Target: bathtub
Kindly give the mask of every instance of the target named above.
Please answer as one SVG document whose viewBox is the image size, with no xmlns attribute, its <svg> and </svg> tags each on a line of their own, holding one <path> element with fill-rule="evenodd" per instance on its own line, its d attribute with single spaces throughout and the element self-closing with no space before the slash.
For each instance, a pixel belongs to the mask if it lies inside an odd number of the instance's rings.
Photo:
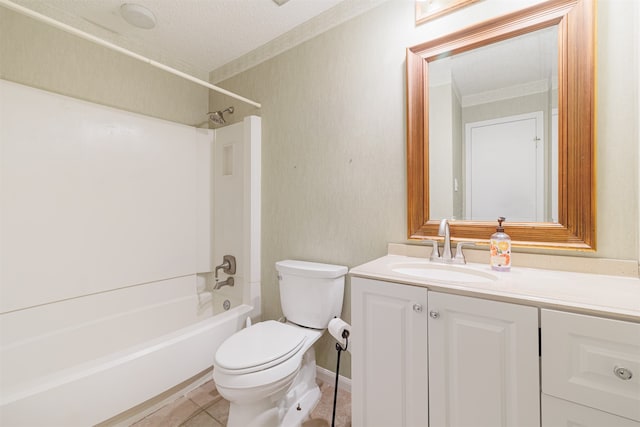
<svg viewBox="0 0 640 427">
<path fill-rule="evenodd" d="M 205 370 L 212 365 L 214 352 L 223 340 L 244 326 L 253 308 L 240 303 L 226 311 L 221 308 L 222 302 L 219 296 L 210 292 L 198 292 L 198 278 L 193 275 L 73 299 L 2 314 L 0 320 L 0 426 L 89 426 L 99 423 L 150 399 Z"/>
</svg>

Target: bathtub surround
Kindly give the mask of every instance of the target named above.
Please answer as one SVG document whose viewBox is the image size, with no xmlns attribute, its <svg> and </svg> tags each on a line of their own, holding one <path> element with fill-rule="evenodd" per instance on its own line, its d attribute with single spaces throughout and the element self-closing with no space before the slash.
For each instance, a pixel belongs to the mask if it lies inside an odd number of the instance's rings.
<svg viewBox="0 0 640 427">
<path fill-rule="evenodd" d="M 2 82 L 2 134 L 2 155 L 2 172 L 17 175 L 21 184 L 30 183 L 29 191 L 12 191 L 18 181 L 3 176 L 3 249 L 2 270 L 12 278 L 2 277 L 2 308 L 3 382 L 2 388 L 3 423 L 15 424 L 12 416 L 26 413 L 44 417 L 38 424 L 94 424 L 155 395 L 211 365 L 216 346 L 229 334 L 242 326 L 252 307 L 239 305 L 244 301 L 253 305 L 253 317 L 260 314 L 260 119 L 256 116 L 227 128 L 213 148 L 211 131 L 191 126 L 206 124 L 207 90 L 0 7 L 0 75 Z M 237 286 L 210 294 L 212 266 L 218 253 L 233 252 L 239 260 Z M 19 96 L 11 99 L 11 81 L 46 90 L 52 105 Z M 41 411 L 41 405 L 79 393 L 86 405 L 76 411 Z M 232 173 L 217 177 L 212 165 L 221 146 L 233 146 Z M 216 232 L 215 206 L 224 206 L 236 216 L 224 226 L 225 238 L 210 240 Z M 49 364 L 33 360 L 36 371 L 21 368 L 20 353 L 31 345 L 39 351 L 27 351 L 30 357 L 53 355 Z M 38 136 L 39 146 L 11 139 L 21 132 L 17 125 Z M 31 221 L 37 224 L 17 240 L 13 219 L 24 225 Z M 226 299 L 234 306 L 221 324 L 213 309 L 221 310 Z M 105 405 L 87 401 L 87 396 L 102 397 L 117 392 Z M 226 179 L 230 192 L 218 191 L 214 182 Z M 88 145 L 65 135 L 67 129 L 77 133 Z M 121 385 L 143 376 L 145 380 L 135 381 L 121 394 Z M 75 352 L 74 347 L 89 342 L 96 344 Z M 191 127 L 160 121 L 151 117 L 173 120 Z M 145 139 L 155 125 L 157 133 L 150 139 Z M 77 99 L 55 97 L 57 92 Z M 74 357 L 63 356 L 65 346 Z M 119 112 L 103 106 L 119 107 Z M 88 390 L 104 390 L 99 395 Z"/>
<path fill-rule="evenodd" d="M 264 120 L 263 177 L 263 226 L 264 246 L 262 288 L 264 314 L 266 318 L 279 318 L 277 283 L 272 265 L 276 260 L 293 257 L 354 266 L 386 254 L 388 242 L 406 243 L 406 178 L 405 49 L 496 16 L 537 3 L 533 1 L 484 0 L 416 27 L 413 1 L 388 1 L 370 11 L 218 84 L 230 90 L 237 90 L 262 102 L 261 116 Z M 639 243 L 639 194 L 638 165 L 640 160 L 638 130 L 638 54 L 640 15 L 638 2 L 626 0 L 598 0 L 597 5 L 597 139 L 597 253 L 540 250 L 523 252 L 574 257 L 571 269 L 589 268 L 596 258 L 623 260 L 638 274 Z M 335 353 L 332 340 L 320 341 L 317 350 L 318 365 L 335 370 Z M 350 289 L 348 285 L 342 319 L 350 322 Z M 229 100 L 211 94 L 211 105 L 222 106 Z M 348 377 L 350 361 L 347 356 L 342 362 L 341 372 Z M 514 258 L 523 250 L 515 248 Z"/>
<path fill-rule="evenodd" d="M 214 237 L 210 271 L 223 262 L 224 255 L 233 254 L 236 258 L 237 271 L 234 276 L 237 284 L 233 287 L 225 287 L 215 291 L 214 295 L 229 296 L 234 301 L 241 301 L 254 307 L 251 316 L 255 319 L 260 317 L 261 310 L 260 295 L 261 211 L 261 118 L 254 116 L 245 117 L 242 122 L 216 129 L 216 142 L 213 149 L 214 161 L 212 170 L 213 214 L 209 219 L 212 223 Z M 229 276 L 219 271 L 220 280 L 224 280 Z M 210 273 L 208 277 L 211 286 L 216 285 Z"/>
<path fill-rule="evenodd" d="M 214 352 L 224 339 L 243 326 L 247 317 L 260 314 L 246 303 L 259 305 L 259 219 L 260 167 L 251 169 L 252 155 L 259 154 L 260 118 L 250 117 L 220 132 L 192 127 L 123 111 L 0 80 L 0 110 L 2 236 L 0 322 L 0 423 L 8 425 L 92 425 L 146 401 L 212 366 Z M 214 267 L 214 252 L 237 253 L 236 285 L 229 293 L 212 292 L 205 279 Z M 222 149 L 232 147 L 228 168 L 216 167 Z M 52 113 L 33 124 L 34 107 Z M 236 218 L 227 218 L 214 210 L 217 205 L 231 210 Z M 84 401 L 83 405 L 70 410 L 63 405 L 68 401 Z M 221 296 L 231 301 L 232 310 L 224 311 Z M 216 219 L 224 220 L 224 234 L 218 229 Z M 224 183 L 226 192 L 215 186 Z"/>
<path fill-rule="evenodd" d="M 0 88 L 2 95 L 2 194 L 2 264 L 0 313 L 6 313 L 63 300 L 110 291 L 124 287 L 181 277 L 211 270 L 211 202 L 209 177 L 212 166 L 211 148 L 214 138 L 213 132 L 125 112 L 27 87 L 2 80 Z M 44 116 L 36 111 L 50 112 Z"/>
</svg>

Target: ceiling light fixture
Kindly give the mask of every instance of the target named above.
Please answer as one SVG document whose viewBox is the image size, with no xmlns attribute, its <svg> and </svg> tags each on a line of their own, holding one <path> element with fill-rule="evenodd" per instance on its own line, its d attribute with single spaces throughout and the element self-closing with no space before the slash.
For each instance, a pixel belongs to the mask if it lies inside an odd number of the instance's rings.
<svg viewBox="0 0 640 427">
<path fill-rule="evenodd" d="M 143 29 L 151 29 L 155 27 L 156 23 L 156 19 L 153 13 L 148 9 L 140 5 L 132 3 L 126 3 L 121 5 L 120 12 L 125 21 L 131 25 Z"/>
<path fill-rule="evenodd" d="M 273 0 L 278 6 L 281 6 L 290 0 Z"/>
</svg>

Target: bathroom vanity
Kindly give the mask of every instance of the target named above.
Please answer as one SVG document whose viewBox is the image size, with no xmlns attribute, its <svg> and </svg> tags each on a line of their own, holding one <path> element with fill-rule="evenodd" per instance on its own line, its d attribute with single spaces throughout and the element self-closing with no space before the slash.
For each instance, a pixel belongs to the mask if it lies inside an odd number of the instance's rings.
<svg viewBox="0 0 640 427">
<path fill-rule="evenodd" d="M 352 418 L 354 426 L 492 426 L 640 426 L 640 279 L 634 278 L 514 267 L 511 272 L 499 273 L 482 264 L 452 266 L 432 263 L 426 259 L 392 254 L 351 269 L 352 333 Z"/>
</svg>

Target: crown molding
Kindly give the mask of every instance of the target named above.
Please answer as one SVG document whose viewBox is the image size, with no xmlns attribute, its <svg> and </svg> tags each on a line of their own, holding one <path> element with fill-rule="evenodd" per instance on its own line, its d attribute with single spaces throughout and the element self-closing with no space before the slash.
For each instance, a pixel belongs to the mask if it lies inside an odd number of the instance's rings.
<svg viewBox="0 0 640 427">
<path fill-rule="evenodd" d="M 232 77 L 274 57 L 343 23 L 362 14 L 386 1 L 387 0 L 343 0 L 340 4 L 309 20 L 277 38 L 226 64 L 214 70 L 209 73 L 209 82 L 217 83 Z"/>
</svg>

